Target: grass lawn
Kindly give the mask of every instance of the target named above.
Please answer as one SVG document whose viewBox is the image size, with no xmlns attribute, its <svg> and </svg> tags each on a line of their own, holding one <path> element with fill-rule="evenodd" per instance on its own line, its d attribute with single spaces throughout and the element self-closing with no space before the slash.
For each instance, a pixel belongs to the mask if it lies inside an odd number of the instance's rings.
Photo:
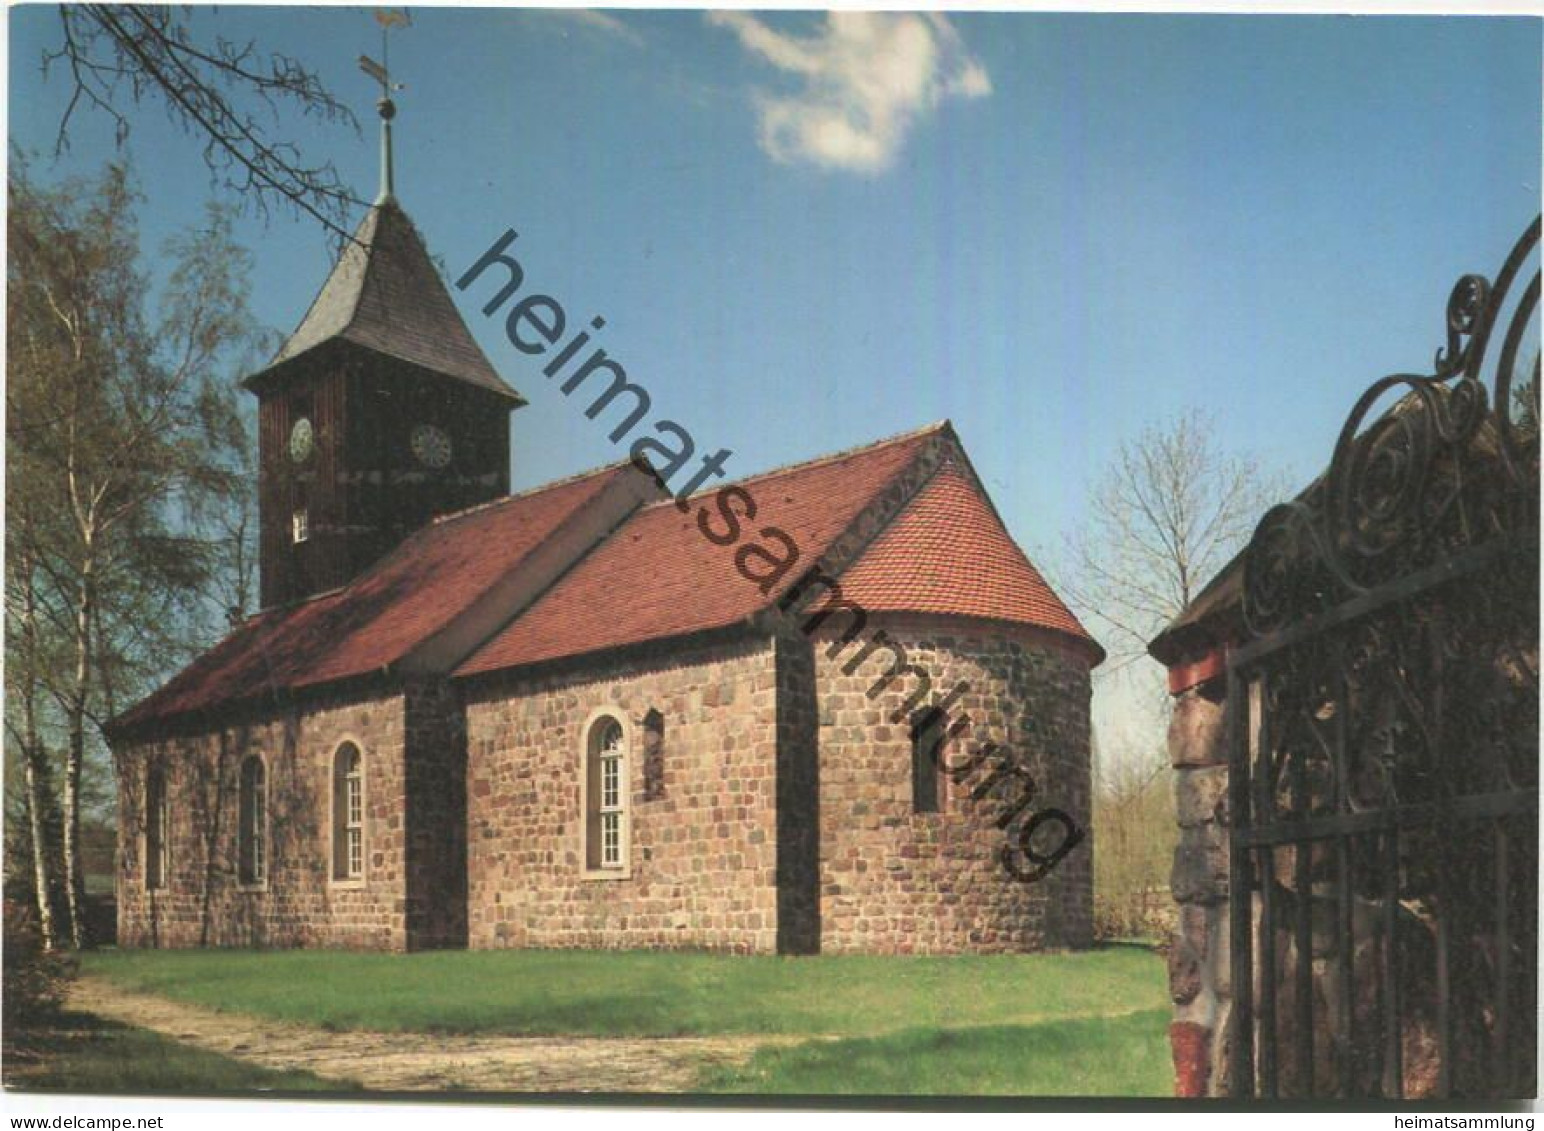
<svg viewBox="0 0 1544 1131">
<path fill-rule="evenodd" d="M 805 958 L 670 952 L 450 951 L 403 955 L 317 951 L 104 951 L 85 956 L 83 973 L 104 976 L 125 987 L 200 1006 L 331 1028 L 434 1033 L 621 1035 L 795 1034 L 864 1037 L 987 1026 L 1017 1029 L 1040 1021 L 1167 1009 L 1166 979 L 1162 959 L 1143 947 L 1115 946 L 1077 953 L 988 956 L 826 956 Z"/>
<path fill-rule="evenodd" d="M 8 1041 L 5 1053 L 5 1084 L 20 1090 L 101 1094 L 208 1093 L 349 1091 L 357 1086 L 349 1082 L 322 1079 L 307 1072 L 270 1070 L 169 1040 L 151 1032 L 78 1013 L 66 1013 L 47 1031 L 17 1035 Z"/>
<path fill-rule="evenodd" d="M 1166 1096 L 1172 1094 L 1173 1077 L 1167 1038 L 1171 1010 L 1157 1009 L 1122 1016 L 1053 1021 L 1030 1025 L 914 1030 L 878 1037 L 809 1041 L 794 1047 L 761 1049 L 743 1068 L 711 1071 L 698 1082 L 702 1091 L 769 1094 L 1125 1096 Z"/>
</svg>

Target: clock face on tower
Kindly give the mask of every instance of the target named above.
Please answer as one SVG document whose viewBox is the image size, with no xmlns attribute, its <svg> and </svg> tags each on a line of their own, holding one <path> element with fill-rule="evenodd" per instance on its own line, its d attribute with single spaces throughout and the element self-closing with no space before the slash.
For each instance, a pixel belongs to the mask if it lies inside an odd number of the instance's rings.
<svg viewBox="0 0 1544 1131">
<path fill-rule="evenodd" d="M 288 448 L 290 457 L 294 463 L 302 463 L 310 456 L 314 445 L 313 427 L 309 418 L 301 417 L 295 421 L 290 434 Z"/>
<path fill-rule="evenodd" d="M 410 433 L 410 447 L 413 455 L 420 463 L 432 469 L 442 469 L 448 465 L 452 456 L 452 448 L 450 438 L 444 430 L 432 424 L 419 424 Z"/>
</svg>

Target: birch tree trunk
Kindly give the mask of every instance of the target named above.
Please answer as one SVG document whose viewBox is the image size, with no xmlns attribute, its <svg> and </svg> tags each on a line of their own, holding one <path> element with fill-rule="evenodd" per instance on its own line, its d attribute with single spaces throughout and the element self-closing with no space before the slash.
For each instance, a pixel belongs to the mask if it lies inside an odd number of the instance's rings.
<svg viewBox="0 0 1544 1131">
<path fill-rule="evenodd" d="M 83 562 L 75 624 L 75 663 L 74 680 L 67 711 L 68 743 L 63 794 L 63 856 L 66 897 L 72 942 L 76 948 L 84 948 L 88 942 L 84 918 L 84 883 L 81 854 L 81 781 L 85 755 L 86 706 L 90 690 L 90 676 L 92 668 L 91 635 L 94 595 L 93 559 L 88 554 Z"/>
<path fill-rule="evenodd" d="M 51 870 L 46 818 L 51 805 L 48 787 L 47 760 L 43 750 L 37 720 L 36 702 L 37 688 L 37 661 L 36 596 L 31 584 L 25 584 L 23 591 L 23 609 L 20 630 L 24 660 L 22 683 L 24 789 L 29 819 L 29 835 L 33 864 L 32 873 L 34 897 L 43 944 L 48 952 L 57 949 L 57 939 L 53 911 Z M 21 564 L 23 578 L 30 582 L 33 572 L 29 553 Z"/>
<path fill-rule="evenodd" d="M 24 754 L 26 802 L 29 814 L 29 832 L 32 849 L 34 897 L 44 949 L 50 951 L 57 949 L 57 938 L 51 894 L 51 877 L 45 820 L 47 801 L 44 774 L 46 770 L 40 749 L 29 745 Z"/>
</svg>

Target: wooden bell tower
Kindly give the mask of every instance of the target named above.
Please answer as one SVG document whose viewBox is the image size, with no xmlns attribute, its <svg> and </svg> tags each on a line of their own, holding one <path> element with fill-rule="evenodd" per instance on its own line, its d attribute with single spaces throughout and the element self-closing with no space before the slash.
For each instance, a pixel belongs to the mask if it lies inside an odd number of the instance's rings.
<svg viewBox="0 0 1544 1131">
<path fill-rule="evenodd" d="M 371 63 L 366 69 L 382 83 L 382 189 L 302 321 L 269 365 L 243 382 L 259 398 L 259 481 L 261 604 L 267 609 L 345 585 L 433 516 L 496 499 L 509 491 L 509 414 L 526 401 L 497 375 L 461 319 L 413 224 L 393 194 L 391 121 L 396 114 L 385 69 Z"/>
</svg>

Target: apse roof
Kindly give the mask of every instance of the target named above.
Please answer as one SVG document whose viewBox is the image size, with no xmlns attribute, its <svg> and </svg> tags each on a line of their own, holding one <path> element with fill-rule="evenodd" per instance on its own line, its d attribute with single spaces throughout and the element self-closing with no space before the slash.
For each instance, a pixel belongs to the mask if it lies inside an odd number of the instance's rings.
<svg viewBox="0 0 1544 1131">
<path fill-rule="evenodd" d="M 455 670 L 460 677 L 726 627 L 774 606 L 846 531 L 869 505 L 892 488 L 931 443 L 943 443 L 947 453 L 934 473 L 838 578 L 843 596 L 869 610 L 933 613 L 1020 623 L 1063 634 L 1101 660 L 1103 652 L 1013 541 L 971 472 L 947 422 L 889 440 L 742 480 L 737 485 L 755 501 L 754 521 L 745 521 L 738 545 L 727 548 L 704 535 L 697 504 L 683 510 L 670 500 L 641 508 L 600 546 Z M 799 560 L 768 593 L 740 571 L 737 554 L 774 526 L 798 549 Z"/>
</svg>

